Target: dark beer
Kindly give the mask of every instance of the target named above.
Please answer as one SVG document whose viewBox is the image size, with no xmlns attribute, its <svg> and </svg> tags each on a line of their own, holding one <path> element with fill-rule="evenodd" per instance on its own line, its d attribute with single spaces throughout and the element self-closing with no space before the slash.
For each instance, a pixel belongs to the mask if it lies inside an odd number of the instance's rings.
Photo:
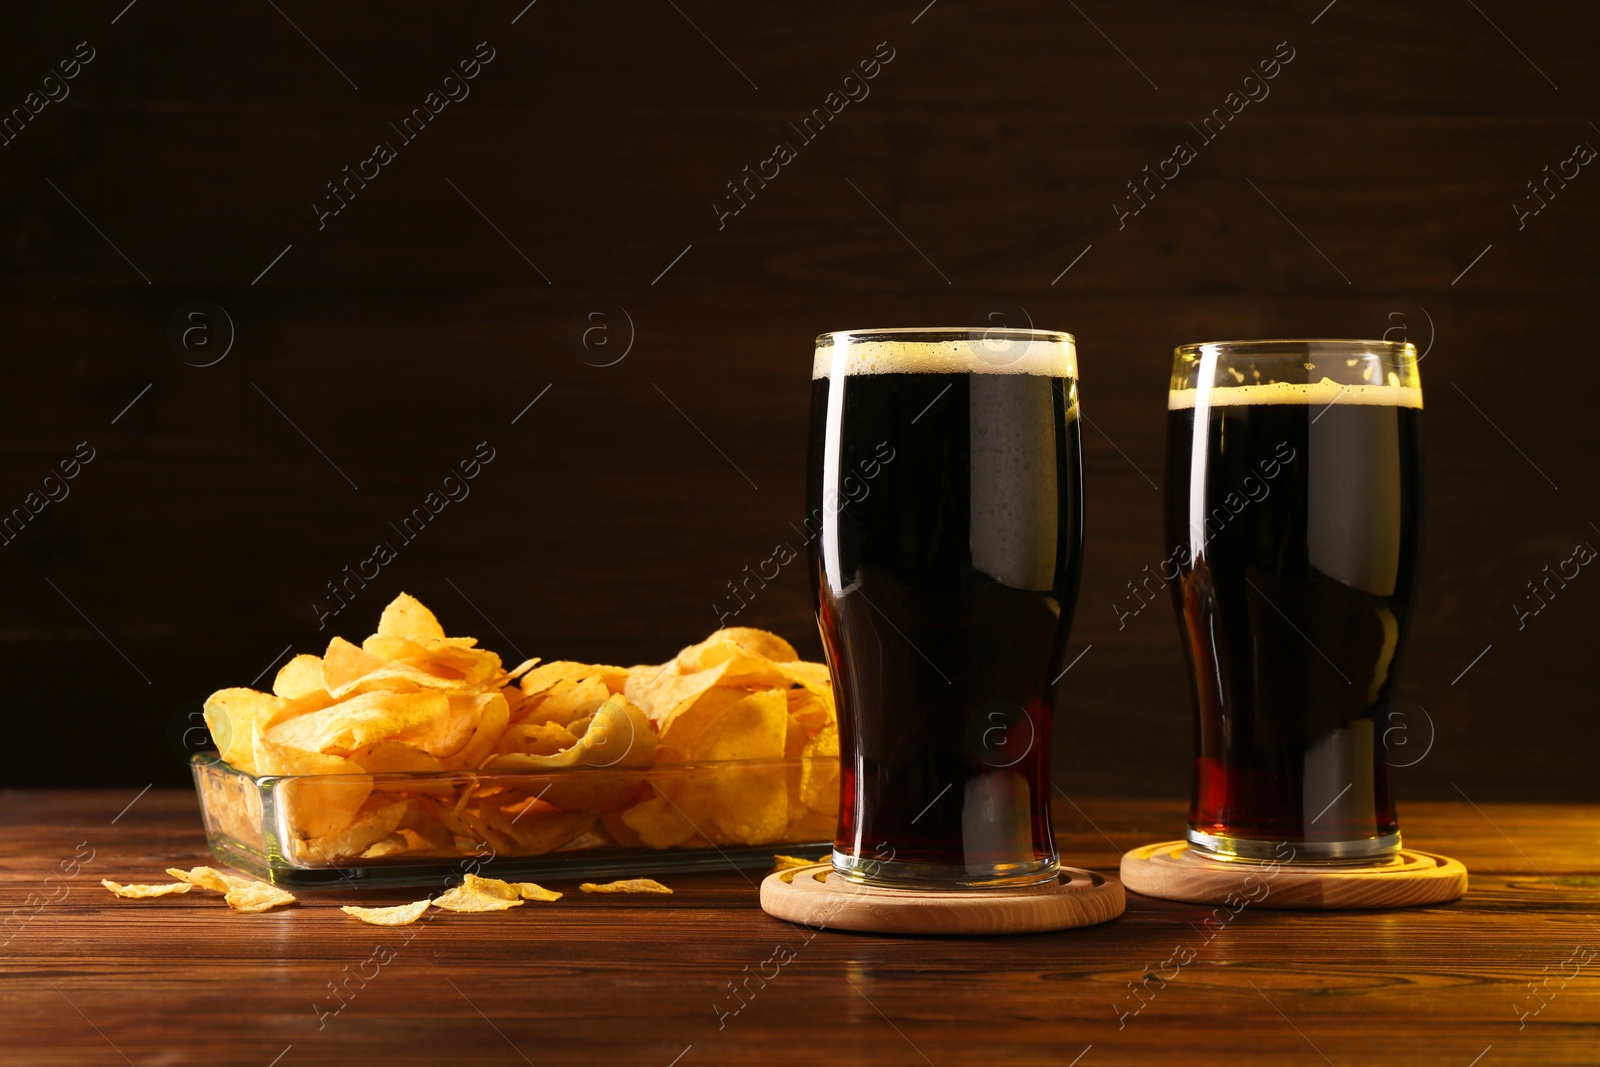
<svg viewBox="0 0 1600 1067">
<path fill-rule="evenodd" d="M 1196 699 L 1197 750 L 1189 836 L 1192 845 L 1225 856 L 1332 861 L 1387 854 L 1399 846 L 1398 825 L 1382 743 L 1386 725 L 1378 716 L 1390 696 L 1411 610 L 1418 545 L 1420 388 L 1390 384 L 1344 385 L 1325 379 L 1314 384 L 1280 383 L 1174 390 L 1169 408 L 1165 523 L 1172 587 Z"/>
<path fill-rule="evenodd" d="M 965 341 L 876 342 L 857 333 L 820 339 L 812 393 L 808 512 L 821 522 L 811 550 L 813 593 L 840 714 L 842 799 L 835 851 L 835 868 L 855 879 L 883 884 L 962 885 L 1003 884 L 1049 878 L 1057 865 L 1049 818 L 1051 706 L 1076 597 L 1081 549 L 1080 446 L 1070 337 L 1055 335 L 1013 362 L 989 363 Z"/>
</svg>

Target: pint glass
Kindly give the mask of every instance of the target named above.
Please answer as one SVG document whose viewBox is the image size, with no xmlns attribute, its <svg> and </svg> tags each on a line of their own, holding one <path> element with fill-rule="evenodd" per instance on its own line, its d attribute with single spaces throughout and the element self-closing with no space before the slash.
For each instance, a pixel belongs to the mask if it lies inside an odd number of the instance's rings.
<svg viewBox="0 0 1600 1067">
<path fill-rule="evenodd" d="M 833 859 L 836 872 L 868 885 L 942 888 L 1025 884 L 1053 879 L 1058 863 L 1049 819 L 1051 722 L 1054 694 L 1075 604 L 1081 553 L 1082 491 L 1074 340 L 1065 333 L 1028 330 L 855 330 L 818 337 L 813 368 L 808 479 L 808 533 L 814 602 L 839 709 L 842 795 Z"/>
<path fill-rule="evenodd" d="M 1348 340 L 1284 340 L 1187 345 L 1177 349 L 1170 385 L 1165 489 L 1167 564 L 1194 696 L 1197 748 L 1188 841 L 1196 852 L 1222 858 L 1368 863 L 1398 851 L 1400 838 L 1383 743 L 1382 710 L 1390 700 L 1410 615 L 1418 553 L 1421 391 L 1415 350 L 1410 344 Z"/>
</svg>

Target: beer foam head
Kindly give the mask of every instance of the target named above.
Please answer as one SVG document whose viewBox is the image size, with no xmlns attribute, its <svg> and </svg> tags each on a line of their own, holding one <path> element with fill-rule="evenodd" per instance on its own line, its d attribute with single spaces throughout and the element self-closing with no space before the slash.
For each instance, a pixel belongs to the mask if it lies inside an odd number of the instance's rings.
<svg viewBox="0 0 1600 1067">
<path fill-rule="evenodd" d="M 953 329 L 945 330 L 904 330 L 848 331 L 821 335 L 817 341 L 813 366 L 813 380 L 844 376 L 907 373 L 930 374 L 1022 374 L 1076 379 L 1075 342 L 1070 334 L 1047 331 Z"/>
<path fill-rule="evenodd" d="M 1337 403 L 1373 406 L 1423 408 L 1420 387 L 1398 384 L 1341 384 L 1325 377 L 1316 383 L 1277 382 L 1261 384 L 1219 385 L 1204 390 L 1192 389 L 1172 390 L 1169 394 L 1169 410 L 1183 410 L 1197 407 L 1197 402 L 1213 407 L 1268 405 L 1294 405 L 1323 407 Z"/>
</svg>

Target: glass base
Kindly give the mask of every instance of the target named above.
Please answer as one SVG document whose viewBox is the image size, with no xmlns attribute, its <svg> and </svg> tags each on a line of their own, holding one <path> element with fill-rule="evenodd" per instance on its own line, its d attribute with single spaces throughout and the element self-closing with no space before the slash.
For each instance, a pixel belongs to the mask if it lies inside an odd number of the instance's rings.
<svg viewBox="0 0 1600 1067">
<path fill-rule="evenodd" d="M 1051 882 L 1056 878 L 1060 864 L 1057 855 L 1032 861 L 988 865 L 919 863 L 852 856 L 835 849 L 831 855 L 834 872 L 853 883 L 880 888 L 940 890 L 1020 887 Z"/>
<path fill-rule="evenodd" d="M 1189 828 L 1186 837 L 1191 850 L 1204 857 L 1217 860 L 1265 863 L 1361 866 L 1384 862 L 1396 856 L 1401 848 L 1401 835 L 1397 832 L 1378 837 L 1348 841 L 1276 841 L 1207 834 Z"/>
</svg>

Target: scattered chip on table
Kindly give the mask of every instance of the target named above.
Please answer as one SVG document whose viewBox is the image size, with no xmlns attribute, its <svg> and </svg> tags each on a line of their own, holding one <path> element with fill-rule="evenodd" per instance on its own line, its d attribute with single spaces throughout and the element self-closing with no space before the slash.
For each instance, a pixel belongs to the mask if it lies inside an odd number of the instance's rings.
<svg viewBox="0 0 1600 1067">
<path fill-rule="evenodd" d="M 344 905 L 341 910 L 363 922 L 374 925 L 391 927 L 408 925 L 414 922 L 424 914 L 432 902 L 429 898 L 414 903 L 390 907 L 368 908 Z"/>
<path fill-rule="evenodd" d="M 121 884 L 108 879 L 102 879 L 101 884 L 118 897 L 130 899 L 145 899 L 189 892 L 193 888 L 192 884 L 185 882 L 159 885 L 139 884 Z"/>
<path fill-rule="evenodd" d="M 778 854 L 774 856 L 774 870 L 782 871 L 817 865 L 821 860 Z"/>
<path fill-rule="evenodd" d="M 263 882 L 249 882 L 229 889 L 225 896 L 226 903 L 235 910 L 246 913 L 259 913 L 281 906 L 296 903 L 296 898 L 288 892 L 278 887 Z"/>
<path fill-rule="evenodd" d="M 525 904 L 521 896 L 506 883 L 496 879 L 485 879 L 468 873 L 463 885 L 451 889 L 432 901 L 433 906 L 449 911 L 463 913 L 476 913 L 500 911 Z"/>
<path fill-rule="evenodd" d="M 579 888 L 586 893 L 623 894 L 672 894 L 673 890 L 652 879 L 644 878 L 635 878 L 615 881 L 603 884 L 583 882 Z"/>
</svg>

